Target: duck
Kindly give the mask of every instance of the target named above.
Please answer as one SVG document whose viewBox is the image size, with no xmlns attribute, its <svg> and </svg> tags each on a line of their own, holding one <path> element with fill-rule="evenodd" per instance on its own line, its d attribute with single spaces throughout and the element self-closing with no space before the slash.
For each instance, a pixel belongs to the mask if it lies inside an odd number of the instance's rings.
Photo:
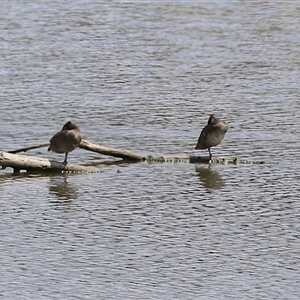
<svg viewBox="0 0 300 300">
<path fill-rule="evenodd" d="M 50 147 L 49 145 L 48 151 L 52 151 L 58 153 L 65 153 L 65 158 L 63 162 L 63 164 L 67 165 L 67 159 L 68 153 L 72 151 L 77 148 L 80 144 L 82 140 L 82 136 L 79 127 L 70 121 L 65 124 L 61 130 L 61 131 L 57 132 L 50 140 Z"/>
<path fill-rule="evenodd" d="M 208 149 L 210 161 L 212 158 L 212 156 L 210 148 L 219 145 L 222 141 L 228 129 L 228 125 L 227 122 L 220 119 L 216 118 L 214 114 L 211 114 L 208 121 L 207 125 L 203 128 L 200 135 L 196 146 L 195 149 L 199 150 Z"/>
</svg>

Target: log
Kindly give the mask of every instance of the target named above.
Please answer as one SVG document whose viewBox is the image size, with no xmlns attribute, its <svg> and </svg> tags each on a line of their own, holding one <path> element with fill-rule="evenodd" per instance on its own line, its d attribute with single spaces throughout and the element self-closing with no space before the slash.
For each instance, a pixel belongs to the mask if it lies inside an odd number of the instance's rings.
<svg viewBox="0 0 300 300">
<path fill-rule="evenodd" d="M 94 152 L 105 155 L 107 155 L 124 159 L 135 161 L 141 161 L 145 160 L 145 157 L 141 155 L 125 150 L 116 149 L 103 146 L 102 145 L 94 144 L 88 141 L 84 140 L 82 140 L 80 145 L 79 146 L 80 148 Z"/>
<path fill-rule="evenodd" d="M 14 169 L 14 173 L 18 173 L 22 170 L 31 171 L 53 171 L 74 172 L 99 172 L 98 168 L 90 166 L 85 166 L 73 164 L 68 164 L 66 165 L 62 163 L 46 159 L 28 156 L 23 155 L 19 155 L 6 152 L 0 152 L 0 164 L 4 170 L 6 167 L 10 167 Z"/>
<path fill-rule="evenodd" d="M 124 159 L 134 161 L 132 162 L 142 161 L 146 161 L 150 163 L 158 162 L 163 163 L 176 163 L 180 162 L 195 163 L 201 163 L 208 164 L 212 163 L 227 164 L 263 164 L 267 162 L 262 161 L 258 161 L 242 160 L 235 157 L 214 157 L 210 160 L 209 156 L 196 156 L 182 155 L 176 156 L 172 155 L 162 156 L 158 156 L 148 155 L 147 157 L 125 150 L 111 148 L 96 144 L 90 142 L 86 140 L 82 140 L 81 145 L 80 143 L 79 148 L 105 155 L 107 155 Z M 79 172 L 87 170 L 88 167 L 76 165 L 69 165 L 65 166 L 64 164 L 47 160 L 43 160 L 48 162 L 46 169 L 49 168 L 49 161 L 51 166 L 50 169 L 57 168 L 55 169 L 64 170 L 69 169 L 69 171 L 79 171 Z M 49 146 L 50 143 L 27 147 L 12 151 L 9 151 L 11 154 L 47 146 Z"/>
</svg>

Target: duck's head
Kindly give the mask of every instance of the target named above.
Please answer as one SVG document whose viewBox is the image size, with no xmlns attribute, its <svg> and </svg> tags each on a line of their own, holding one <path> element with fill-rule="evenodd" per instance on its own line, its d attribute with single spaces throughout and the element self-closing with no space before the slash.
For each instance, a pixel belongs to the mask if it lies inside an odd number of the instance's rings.
<svg viewBox="0 0 300 300">
<path fill-rule="evenodd" d="M 208 125 L 214 124 L 216 120 L 216 118 L 214 114 L 211 114 L 208 121 Z"/>
<path fill-rule="evenodd" d="M 63 126 L 63 130 L 69 130 L 78 129 L 78 127 L 70 121 L 68 122 Z"/>
</svg>

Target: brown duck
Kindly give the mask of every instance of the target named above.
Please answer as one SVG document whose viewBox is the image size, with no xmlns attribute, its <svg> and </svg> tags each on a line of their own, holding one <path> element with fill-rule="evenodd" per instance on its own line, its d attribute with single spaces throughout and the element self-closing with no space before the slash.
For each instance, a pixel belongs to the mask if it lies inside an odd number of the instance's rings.
<svg viewBox="0 0 300 300">
<path fill-rule="evenodd" d="M 220 119 L 217 118 L 212 114 L 209 118 L 207 125 L 204 127 L 201 133 L 196 146 L 195 149 L 208 149 L 210 159 L 212 158 L 212 154 L 211 153 L 210 148 L 216 146 L 221 143 L 228 129 L 228 124 L 224 121 Z"/>
<path fill-rule="evenodd" d="M 62 130 L 58 132 L 51 138 L 50 142 L 50 146 L 48 149 L 49 152 L 51 150 L 58 153 L 65 153 L 65 158 L 63 164 L 67 164 L 67 154 L 77 148 L 80 144 L 82 139 L 82 136 L 79 127 L 77 126 L 73 123 L 69 121 L 63 126 Z"/>
</svg>

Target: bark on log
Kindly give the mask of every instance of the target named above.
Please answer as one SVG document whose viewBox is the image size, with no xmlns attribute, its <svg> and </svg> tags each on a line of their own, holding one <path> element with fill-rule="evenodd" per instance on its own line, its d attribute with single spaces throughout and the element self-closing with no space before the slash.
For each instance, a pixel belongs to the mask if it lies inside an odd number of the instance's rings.
<svg viewBox="0 0 300 300">
<path fill-rule="evenodd" d="M 94 152 L 105 155 L 131 160 L 136 161 L 140 161 L 145 160 L 144 156 L 134 153 L 129 151 L 111 148 L 96 144 L 94 144 L 88 141 L 84 140 L 83 139 L 81 143 L 79 146 L 80 148 Z"/>
<path fill-rule="evenodd" d="M 18 173 L 20 170 L 35 171 L 54 171 L 75 172 L 99 172 L 99 169 L 95 167 L 70 164 L 65 165 L 62 163 L 57 162 L 46 159 L 28 156 L 22 155 L 18 155 L 10 153 L 4 152 L 0 152 L 0 164 L 4 170 L 6 167 L 10 167 L 14 169 L 14 173 Z"/>
</svg>

